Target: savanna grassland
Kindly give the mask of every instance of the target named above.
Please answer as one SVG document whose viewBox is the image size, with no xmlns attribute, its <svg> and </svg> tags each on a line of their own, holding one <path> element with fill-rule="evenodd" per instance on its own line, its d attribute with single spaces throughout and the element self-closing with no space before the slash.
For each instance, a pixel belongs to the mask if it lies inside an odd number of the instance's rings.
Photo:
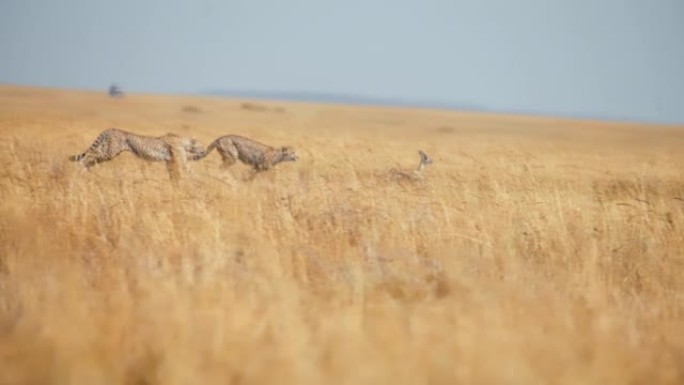
<svg viewBox="0 0 684 385">
<path fill-rule="evenodd" d="M 684 382 L 684 128 L 410 109 L 376 108 L 134 94 L 111 100 L 106 94 L 1 86 L 0 93 L 0 384 L 550 384 L 643 384 Z M 145 162 L 129 153 L 85 171 L 66 157 L 84 151 L 101 131 L 111 126 L 150 136 L 172 132 L 195 137 L 206 144 L 224 134 L 243 134 L 269 144 L 295 146 L 300 159 L 249 178 L 249 168 L 241 163 L 222 171 L 217 153 L 190 165 L 190 171 L 177 185 L 171 184 L 164 164 Z M 420 148 L 434 159 L 420 180 L 394 181 L 386 177 L 390 167 L 416 167 Z"/>
</svg>

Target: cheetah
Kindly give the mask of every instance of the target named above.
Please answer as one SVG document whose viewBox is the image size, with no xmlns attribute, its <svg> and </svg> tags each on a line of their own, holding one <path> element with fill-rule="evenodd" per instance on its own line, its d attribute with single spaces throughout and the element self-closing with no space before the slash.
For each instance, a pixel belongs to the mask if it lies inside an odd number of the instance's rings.
<svg viewBox="0 0 684 385">
<path fill-rule="evenodd" d="M 253 167 L 254 172 L 266 171 L 281 162 L 288 161 L 297 161 L 298 157 L 293 148 L 288 146 L 276 148 L 260 143 L 248 138 L 236 135 L 227 135 L 218 138 L 210 144 L 205 152 L 192 155 L 187 159 L 192 160 L 199 160 L 206 156 L 214 149 L 218 151 L 223 160 L 222 167 L 227 168 L 233 165 L 238 159 L 242 162 Z"/>
<path fill-rule="evenodd" d="M 182 137 L 171 133 L 157 137 L 141 136 L 119 129 L 111 128 L 102 132 L 85 152 L 77 155 L 70 156 L 69 160 L 81 163 L 87 170 L 97 164 L 112 160 L 121 153 L 127 151 L 134 153 L 138 157 L 150 161 L 165 161 L 172 180 L 179 175 L 179 167 L 185 168 L 187 160 L 194 156 L 206 156 L 204 146 L 194 138 Z M 181 161 L 179 165 L 177 160 Z"/>
<path fill-rule="evenodd" d="M 397 180 L 419 180 L 423 178 L 423 171 L 426 165 L 432 164 L 432 159 L 426 153 L 419 149 L 418 153 L 420 157 L 420 162 L 417 168 L 408 170 L 406 169 L 398 169 L 394 168 L 390 169 L 389 174 L 390 179 Z"/>
</svg>

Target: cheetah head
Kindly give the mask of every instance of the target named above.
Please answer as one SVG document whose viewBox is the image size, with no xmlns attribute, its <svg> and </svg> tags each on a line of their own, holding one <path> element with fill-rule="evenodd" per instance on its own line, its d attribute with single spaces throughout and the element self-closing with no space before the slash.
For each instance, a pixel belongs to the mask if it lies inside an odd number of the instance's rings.
<svg viewBox="0 0 684 385">
<path fill-rule="evenodd" d="M 281 153 L 281 157 L 282 161 L 295 161 L 299 159 L 294 149 L 295 148 L 293 148 L 289 146 L 285 146 L 280 149 Z"/>
<path fill-rule="evenodd" d="M 185 138 L 183 142 L 183 145 L 187 153 L 194 155 L 200 155 L 205 154 L 206 150 L 203 144 L 199 141 L 193 138 Z"/>
</svg>

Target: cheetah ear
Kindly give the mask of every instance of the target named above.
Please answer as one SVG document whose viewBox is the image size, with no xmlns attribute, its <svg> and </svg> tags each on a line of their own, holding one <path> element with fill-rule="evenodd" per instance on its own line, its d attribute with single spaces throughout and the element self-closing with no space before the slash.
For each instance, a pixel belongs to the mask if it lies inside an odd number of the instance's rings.
<svg viewBox="0 0 684 385">
<path fill-rule="evenodd" d="M 282 152 L 287 152 L 289 150 L 288 146 L 283 146 L 281 149 Z"/>
</svg>

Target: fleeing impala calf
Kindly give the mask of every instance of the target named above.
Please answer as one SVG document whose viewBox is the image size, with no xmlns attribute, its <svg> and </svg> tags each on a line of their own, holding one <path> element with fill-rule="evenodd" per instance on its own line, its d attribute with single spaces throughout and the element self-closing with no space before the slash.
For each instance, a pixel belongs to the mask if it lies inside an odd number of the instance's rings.
<svg viewBox="0 0 684 385">
<path fill-rule="evenodd" d="M 423 178 L 424 170 L 425 166 L 432 164 L 432 160 L 426 153 L 419 149 L 418 153 L 420 157 L 420 161 L 416 169 L 400 169 L 394 168 L 390 169 L 389 174 L 390 179 L 395 180 L 419 180 Z"/>
</svg>

